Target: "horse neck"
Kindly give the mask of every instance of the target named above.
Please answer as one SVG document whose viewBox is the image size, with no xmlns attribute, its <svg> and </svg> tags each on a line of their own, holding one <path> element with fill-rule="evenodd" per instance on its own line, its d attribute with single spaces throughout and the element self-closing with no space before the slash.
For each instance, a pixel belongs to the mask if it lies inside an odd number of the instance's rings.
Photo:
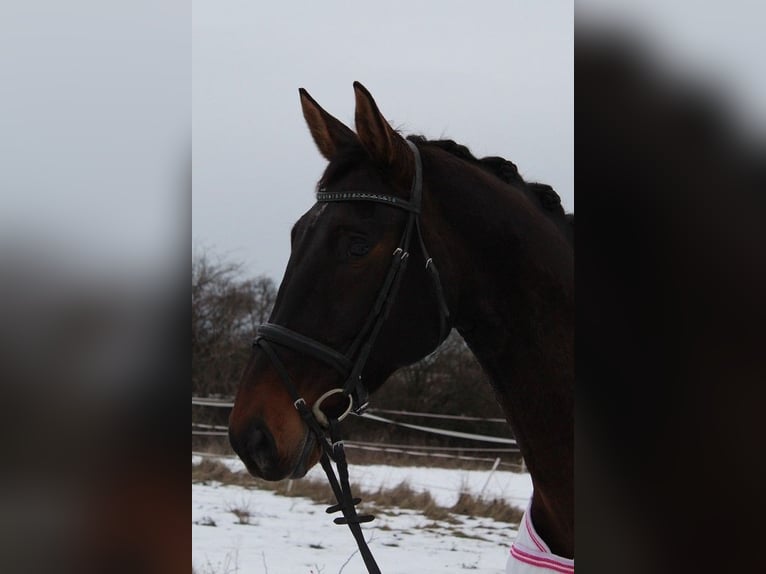
<svg viewBox="0 0 766 574">
<path fill-rule="evenodd" d="M 573 250 L 554 223 L 523 194 L 475 168 L 463 178 L 426 169 L 426 173 L 437 173 L 436 181 L 430 179 L 426 209 L 438 213 L 438 222 L 430 226 L 432 254 L 441 269 L 444 284 L 448 291 L 453 322 L 487 373 L 517 440 L 533 481 L 532 519 L 540 534 L 558 555 L 573 556 L 573 422 L 574 354 Z"/>
</svg>

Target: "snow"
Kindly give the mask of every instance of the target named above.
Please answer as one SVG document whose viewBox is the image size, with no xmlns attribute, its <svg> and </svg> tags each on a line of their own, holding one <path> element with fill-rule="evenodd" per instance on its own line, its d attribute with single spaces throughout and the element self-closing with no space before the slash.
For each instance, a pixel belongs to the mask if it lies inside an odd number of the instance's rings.
<svg viewBox="0 0 766 574">
<path fill-rule="evenodd" d="M 490 470 L 461 470 L 421 467 L 403 467 L 376 465 L 365 466 L 359 465 L 349 465 L 349 471 L 352 483 L 368 491 L 375 491 L 381 488 L 392 488 L 405 481 L 415 492 L 428 491 L 438 505 L 450 507 L 456 503 L 461 492 L 468 492 L 475 495 L 480 495 L 485 484 L 486 488 L 482 494 L 485 499 L 499 498 L 524 510 L 532 493 L 531 479 L 528 473 L 520 474 L 497 470 L 490 475 Z M 316 466 L 307 474 L 307 478 L 318 480 L 327 480 L 320 466 Z"/>
<path fill-rule="evenodd" d="M 392 488 L 405 481 L 415 492 L 428 491 L 438 505 L 450 507 L 455 504 L 461 492 L 468 492 L 475 495 L 481 495 L 486 499 L 500 498 L 521 509 L 525 509 L 532 493 L 531 479 L 529 473 L 517 473 L 501 470 L 461 470 L 425 467 L 425 466 L 404 467 L 379 465 L 359 465 L 349 464 L 349 472 L 352 485 L 360 487 L 368 491 L 375 491 L 381 488 Z M 218 459 L 234 472 L 245 471 L 245 466 L 237 457 L 222 457 Z M 326 477 L 320 465 L 315 465 L 307 474 L 305 479 L 326 482 Z M 192 462 L 197 465 L 202 457 L 198 455 L 192 455 Z"/>
<path fill-rule="evenodd" d="M 192 485 L 192 536 L 193 564 L 198 574 L 250 573 L 255 574 L 325 574 L 366 572 L 348 527 L 334 525 L 324 506 L 303 498 L 281 496 L 269 491 L 211 483 Z M 504 572 L 510 546 L 516 535 L 516 525 L 487 519 L 452 514 L 452 521 L 434 521 L 413 510 L 390 508 L 377 511 L 375 521 L 361 526 L 383 574 L 421 573 L 426 574 L 464 569 L 483 574 L 500 574 Z M 452 506 L 462 490 L 477 495 L 483 491 L 484 498 L 501 498 L 520 508 L 525 508 L 532 492 L 530 476 L 502 470 L 473 471 L 420 467 L 400 467 L 351 465 L 350 472 L 352 483 L 368 490 L 395 486 L 404 481 L 415 491 L 428 490 L 440 506 Z M 234 507 L 250 511 L 249 523 L 242 524 L 233 511 Z M 239 459 L 225 458 L 221 460 L 233 470 L 243 470 Z M 325 480 L 321 468 L 316 467 L 307 474 L 308 479 Z M 199 462 L 199 456 L 193 456 L 193 462 Z"/>
</svg>

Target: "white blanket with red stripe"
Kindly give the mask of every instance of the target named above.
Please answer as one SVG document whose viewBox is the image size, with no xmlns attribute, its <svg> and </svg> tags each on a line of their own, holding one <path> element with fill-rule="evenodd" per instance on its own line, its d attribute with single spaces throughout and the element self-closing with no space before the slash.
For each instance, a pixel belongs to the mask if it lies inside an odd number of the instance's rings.
<svg viewBox="0 0 766 574">
<path fill-rule="evenodd" d="M 561 557 L 552 553 L 536 532 L 531 521 L 530 508 L 528 507 L 519 526 L 518 536 L 512 545 L 506 568 L 506 574 L 574 574 L 574 560 Z"/>
</svg>

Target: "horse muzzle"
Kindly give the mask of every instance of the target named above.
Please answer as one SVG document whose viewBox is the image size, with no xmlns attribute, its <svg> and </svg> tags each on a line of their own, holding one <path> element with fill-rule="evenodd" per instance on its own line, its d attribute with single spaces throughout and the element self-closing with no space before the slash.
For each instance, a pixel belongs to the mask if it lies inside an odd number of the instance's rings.
<svg viewBox="0 0 766 574">
<path fill-rule="evenodd" d="M 274 437 L 263 421 L 257 420 L 250 425 L 243 433 L 234 433 L 230 427 L 229 434 L 230 445 L 245 465 L 251 475 L 271 481 L 283 479 L 287 473 L 280 468 L 278 453 Z"/>
<path fill-rule="evenodd" d="M 229 438 L 232 448 L 242 461 L 251 475 L 270 481 L 276 481 L 288 478 L 302 478 L 318 459 L 318 451 L 316 439 L 307 429 L 302 441 L 293 452 L 299 454 L 290 456 L 280 455 L 274 436 L 262 420 L 257 420 L 249 426 L 245 432 L 236 433 L 229 429 Z"/>
</svg>

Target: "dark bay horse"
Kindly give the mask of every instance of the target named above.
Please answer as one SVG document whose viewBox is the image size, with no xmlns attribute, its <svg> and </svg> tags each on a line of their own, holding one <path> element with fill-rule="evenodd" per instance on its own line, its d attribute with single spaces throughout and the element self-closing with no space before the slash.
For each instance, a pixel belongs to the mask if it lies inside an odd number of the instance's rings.
<svg viewBox="0 0 766 574">
<path fill-rule="evenodd" d="M 304 90 L 299 91 L 303 112 L 314 141 L 329 163 L 318 185 L 317 202 L 292 227 L 292 252 L 264 338 L 269 345 L 255 347 L 238 389 L 229 430 L 231 444 L 252 474 L 270 480 L 303 476 L 323 452 L 297 408 L 296 397 L 335 418 L 365 399 L 357 387 L 342 384 L 349 372 L 356 368 L 366 391 L 375 392 L 396 369 L 415 362 L 436 349 L 452 326 L 459 331 L 488 375 L 529 468 L 534 488 L 529 514 L 537 534 L 559 557 L 574 558 L 573 419 L 574 397 L 574 353 L 573 216 L 565 215 L 557 195 L 548 186 L 524 182 L 511 162 L 498 158 L 475 159 L 466 148 L 451 141 L 429 141 L 421 137 L 403 138 L 388 124 L 368 91 L 356 82 L 356 133 L 321 108 Z M 411 261 L 397 281 L 398 294 L 386 302 L 382 320 L 371 319 L 370 309 L 380 309 L 381 286 L 391 282 L 392 258 L 401 257 L 403 243 Z M 361 365 L 356 356 L 366 353 Z"/>
</svg>

